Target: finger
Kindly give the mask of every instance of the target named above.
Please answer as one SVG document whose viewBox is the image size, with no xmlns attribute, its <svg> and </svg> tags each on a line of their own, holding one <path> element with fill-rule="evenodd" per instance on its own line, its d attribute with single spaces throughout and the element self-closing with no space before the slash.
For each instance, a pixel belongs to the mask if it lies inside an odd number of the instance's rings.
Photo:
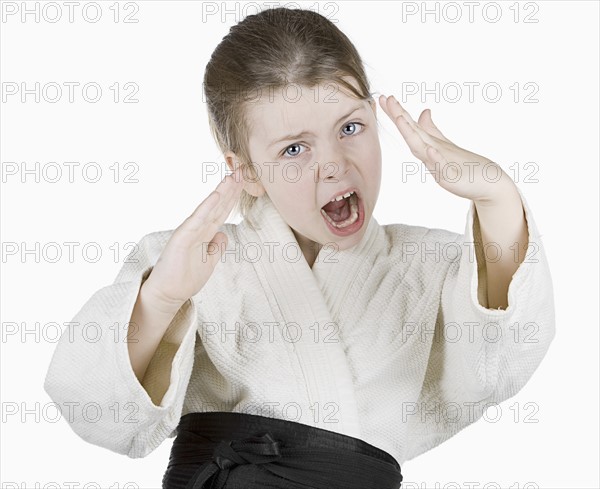
<svg viewBox="0 0 600 489">
<path fill-rule="evenodd" d="M 423 161 L 425 165 L 434 175 L 436 182 L 440 183 L 440 178 L 447 178 L 451 181 L 455 182 L 456 178 L 460 176 L 456 172 L 456 166 L 448 166 L 448 159 L 437 149 L 431 146 L 427 146 L 426 151 L 427 159 Z M 442 172 L 441 169 L 445 169 Z"/>
<path fill-rule="evenodd" d="M 401 115 L 420 136 L 423 141 L 430 145 L 435 145 L 436 142 L 432 135 L 428 133 L 415 122 L 410 115 L 393 96 L 388 97 L 386 102 L 386 112 L 395 123 L 398 116 Z"/>
<path fill-rule="evenodd" d="M 443 167 L 448 163 L 447 158 L 438 150 L 434 147 L 430 146 L 427 146 L 425 151 L 428 158 L 428 162 L 439 165 Z"/>
<path fill-rule="evenodd" d="M 418 121 L 418 125 L 430 134 L 446 142 L 450 142 L 441 132 L 432 120 L 431 115 L 431 109 L 425 109 L 421 114 Z"/>
<path fill-rule="evenodd" d="M 189 225 L 191 230 L 198 230 L 206 226 L 214 226 L 221 218 L 223 214 L 227 211 L 227 215 L 221 219 L 224 221 L 234 205 L 236 197 L 238 196 L 243 186 L 241 178 L 236 181 L 232 175 L 228 175 L 217 187 L 214 191 L 206 197 L 186 220 L 187 225 Z"/>
<path fill-rule="evenodd" d="M 205 220 L 206 216 L 214 209 L 221 198 L 221 194 L 214 190 L 200 203 L 188 217 L 185 221 L 200 221 Z"/>
<path fill-rule="evenodd" d="M 221 212 L 223 208 L 227 206 L 231 200 L 235 198 L 243 188 L 244 181 L 241 168 L 239 167 L 224 179 L 217 187 L 215 191 L 221 194 L 221 198 L 214 210 L 213 214 L 217 214 Z M 207 216 L 210 218 L 215 216 Z"/>
<path fill-rule="evenodd" d="M 393 121 L 409 147 L 412 154 L 421 160 L 427 158 L 426 151 L 427 144 L 420 135 L 403 115 L 405 114 L 397 114 L 393 119 Z"/>
<path fill-rule="evenodd" d="M 218 227 L 222 225 L 230 213 L 238 198 L 243 187 L 243 180 L 241 177 L 237 177 L 239 171 L 237 171 L 227 177 L 225 182 L 217 187 L 217 191 L 221 196 L 218 203 L 214 207 L 205 217 L 206 221 Z"/>
<path fill-rule="evenodd" d="M 211 221 L 211 223 L 217 227 L 222 226 L 238 200 L 243 186 L 237 181 L 232 181 L 230 185 L 226 192 L 227 192 L 221 199 L 212 213 L 206 218 Z"/>
</svg>

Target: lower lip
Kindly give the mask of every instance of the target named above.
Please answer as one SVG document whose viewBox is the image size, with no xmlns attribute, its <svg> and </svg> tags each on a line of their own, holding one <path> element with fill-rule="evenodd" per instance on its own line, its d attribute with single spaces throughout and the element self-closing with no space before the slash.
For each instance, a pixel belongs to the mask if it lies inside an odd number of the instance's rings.
<svg viewBox="0 0 600 489">
<path fill-rule="evenodd" d="M 355 223 L 349 226 L 342 228 L 338 228 L 334 226 L 320 213 L 321 217 L 325 222 L 331 232 L 336 235 L 342 237 L 351 235 L 358 231 L 362 227 L 364 220 L 364 210 L 361 198 L 358 198 L 358 217 Z"/>
</svg>

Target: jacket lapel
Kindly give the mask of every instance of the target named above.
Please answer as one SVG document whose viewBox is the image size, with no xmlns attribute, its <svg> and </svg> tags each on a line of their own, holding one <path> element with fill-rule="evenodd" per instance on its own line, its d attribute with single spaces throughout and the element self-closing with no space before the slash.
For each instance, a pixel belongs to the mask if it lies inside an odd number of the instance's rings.
<svg viewBox="0 0 600 489">
<path fill-rule="evenodd" d="M 265 291 L 275 317 L 280 317 L 285 324 L 293 323 L 300 332 L 292 342 L 306 383 L 307 395 L 312 409 L 318 409 L 319 416 L 315 416 L 315 424 L 329 430 L 342 432 L 360 438 L 360 427 L 351 368 L 347 359 L 337 320 L 339 310 L 347 296 L 348 291 L 364 262 L 361 258 L 365 252 L 373 249 L 374 243 L 382 243 L 382 229 L 373 217 L 361 242 L 350 250 L 337 251 L 330 247 L 322 247 L 311 270 L 292 231 L 266 194 L 257 199 L 249 215 L 251 223 L 246 219 L 238 227 L 238 234 L 243 246 L 250 243 L 261 248 L 261 258 L 253 262 L 256 271 L 265 287 Z M 324 414 L 330 413 L 332 419 L 326 420 Z"/>
<path fill-rule="evenodd" d="M 328 309 L 334 321 L 338 320 L 341 307 L 351 307 L 354 302 L 355 296 L 361 288 L 361 284 L 356 282 L 360 281 L 361 271 L 367 274 L 372 267 L 372 263 L 384 246 L 384 231 L 373 216 L 368 224 L 362 240 L 353 247 L 347 250 L 335 250 L 333 245 L 330 249 L 322 248 L 312 269 L 312 273 L 319 286 Z"/>
</svg>

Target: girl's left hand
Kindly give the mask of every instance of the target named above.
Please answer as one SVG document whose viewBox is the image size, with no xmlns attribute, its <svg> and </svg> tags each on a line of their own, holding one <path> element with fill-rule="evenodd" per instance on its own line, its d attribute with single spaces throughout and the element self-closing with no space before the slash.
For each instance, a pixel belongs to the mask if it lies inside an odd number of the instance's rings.
<svg viewBox="0 0 600 489">
<path fill-rule="evenodd" d="M 514 186 L 514 182 L 502 169 L 499 165 L 484 157 L 461 148 L 447 139 L 432 121 L 430 109 L 425 109 L 421 114 L 417 124 L 393 96 L 386 97 L 382 95 L 379 99 L 381 107 L 394 123 L 407 143 L 413 155 L 423 162 L 427 168 L 433 175 L 437 183 L 446 190 L 460 197 L 467 198 L 479 203 L 493 203 L 499 201 L 508 186 Z"/>
</svg>

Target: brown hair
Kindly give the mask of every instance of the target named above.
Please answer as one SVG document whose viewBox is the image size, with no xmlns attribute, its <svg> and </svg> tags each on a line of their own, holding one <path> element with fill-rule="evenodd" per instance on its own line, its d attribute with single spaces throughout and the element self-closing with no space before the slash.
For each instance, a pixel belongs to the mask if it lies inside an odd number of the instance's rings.
<svg viewBox="0 0 600 489">
<path fill-rule="evenodd" d="M 300 9 L 274 8 L 251 15 L 232 27 L 213 52 L 204 73 L 204 89 L 207 102 L 210 128 L 217 144 L 223 153 L 230 150 L 236 154 L 243 169 L 244 178 L 258 182 L 258 176 L 251 160 L 248 148 L 249 125 L 246 117 L 248 105 L 259 98 L 265 90 L 276 91 L 291 83 L 310 88 L 322 83 L 331 82 L 346 89 L 353 96 L 361 100 L 372 100 L 362 60 L 352 42 L 329 20 L 316 12 Z M 235 210 L 245 218 L 257 198 L 243 190 Z M 359 91 L 343 78 L 350 77 L 356 81 Z"/>
</svg>

